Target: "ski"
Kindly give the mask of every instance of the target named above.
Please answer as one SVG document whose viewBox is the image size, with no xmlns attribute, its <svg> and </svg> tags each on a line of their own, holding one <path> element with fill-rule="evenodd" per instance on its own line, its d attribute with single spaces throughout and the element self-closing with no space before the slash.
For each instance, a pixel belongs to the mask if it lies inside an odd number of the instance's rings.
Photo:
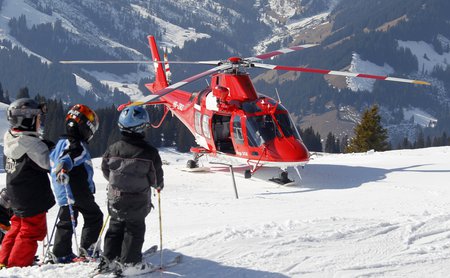
<svg viewBox="0 0 450 278">
<path fill-rule="evenodd" d="M 144 258 L 149 257 L 155 254 L 158 249 L 158 245 L 153 245 L 142 253 L 142 257 Z"/>
<path fill-rule="evenodd" d="M 179 254 L 178 255 L 168 262 L 166 263 L 162 266 L 154 266 L 147 271 L 142 273 L 130 273 L 129 275 L 122 273 L 116 273 L 114 277 L 119 278 L 131 277 L 140 276 L 146 276 L 151 273 L 157 272 L 158 271 L 163 273 L 167 272 L 168 273 L 167 269 L 175 266 L 182 262 L 182 256 L 183 255 Z"/>
<path fill-rule="evenodd" d="M 155 254 L 158 249 L 158 245 L 154 245 L 152 246 L 143 252 L 142 253 L 142 259 L 144 260 L 150 257 Z M 108 275 L 108 277 L 113 274 L 114 270 L 103 272 L 99 272 L 99 270 L 95 269 L 93 273 L 90 273 L 92 274 L 88 276 L 89 278 L 100 277 L 104 275 Z M 113 277 L 117 277 L 115 274 Z"/>
</svg>

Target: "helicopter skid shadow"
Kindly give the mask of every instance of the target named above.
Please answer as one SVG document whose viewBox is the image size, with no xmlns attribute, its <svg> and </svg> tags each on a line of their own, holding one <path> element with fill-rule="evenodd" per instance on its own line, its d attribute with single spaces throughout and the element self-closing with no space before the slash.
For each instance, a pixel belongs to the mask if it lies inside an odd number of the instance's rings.
<svg viewBox="0 0 450 278">
<path fill-rule="evenodd" d="M 156 273 L 148 277 L 175 277 L 179 276 L 184 277 L 194 277 L 198 278 L 207 277 L 236 277 L 257 278 L 262 277 L 285 278 L 289 276 L 278 273 L 251 269 L 240 267 L 227 266 L 222 263 L 202 258 L 186 256 L 187 255 L 182 254 L 182 260 L 180 264 L 168 269 L 168 273 L 162 272 Z M 168 260 L 175 257 L 181 253 L 174 252 L 170 250 L 164 249 L 163 251 L 164 257 Z M 160 264 L 160 260 L 159 256 L 153 256 L 147 261 L 158 266 Z"/>
<path fill-rule="evenodd" d="M 430 173 L 431 172 L 450 172 L 450 170 L 440 171 L 416 169 L 425 165 L 413 165 L 399 168 L 389 169 L 376 168 L 372 167 L 352 166 L 339 165 L 319 164 L 311 164 L 301 170 L 302 180 L 297 183 L 297 187 L 302 189 L 295 192 L 287 192 L 290 193 L 302 193 L 320 190 L 334 190 L 354 188 L 358 187 L 366 183 L 379 181 L 385 179 L 388 174 L 393 173 L 403 172 L 406 174 L 410 172 Z M 295 173 L 295 169 L 287 169 L 291 178 Z M 298 176 L 295 178 L 299 179 Z"/>
</svg>

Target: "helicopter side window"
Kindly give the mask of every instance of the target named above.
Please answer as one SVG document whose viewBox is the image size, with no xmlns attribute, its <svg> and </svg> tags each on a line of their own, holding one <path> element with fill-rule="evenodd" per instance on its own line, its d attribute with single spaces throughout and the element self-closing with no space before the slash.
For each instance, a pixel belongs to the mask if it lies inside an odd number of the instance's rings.
<svg viewBox="0 0 450 278">
<path fill-rule="evenodd" d="M 206 138 L 211 138 L 211 133 L 210 129 L 209 122 L 210 117 L 206 115 L 203 115 L 202 121 L 202 125 L 203 133 Z"/>
<path fill-rule="evenodd" d="M 275 116 L 282 131 L 285 137 L 288 137 L 293 136 L 297 139 L 300 139 L 300 137 L 293 123 L 290 118 L 289 114 L 285 113 L 281 114 L 276 114 Z"/>
<path fill-rule="evenodd" d="M 202 134 L 201 119 L 201 113 L 199 111 L 195 111 L 195 129 L 198 134 Z"/>
<path fill-rule="evenodd" d="M 233 135 L 236 143 L 238 144 L 242 144 L 244 143 L 243 132 L 242 134 L 241 117 L 239 116 L 235 116 L 233 120 Z"/>
</svg>

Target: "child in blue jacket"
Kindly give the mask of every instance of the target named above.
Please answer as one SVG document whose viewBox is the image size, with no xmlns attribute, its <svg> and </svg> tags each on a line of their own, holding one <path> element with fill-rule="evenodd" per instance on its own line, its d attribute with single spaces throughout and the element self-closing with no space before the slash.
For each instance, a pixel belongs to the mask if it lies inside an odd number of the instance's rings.
<svg viewBox="0 0 450 278">
<path fill-rule="evenodd" d="M 83 215 L 84 221 L 84 225 L 82 230 L 79 253 L 81 257 L 93 256 L 92 252 L 97 241 L 103 222 L 103 215 L 94 198 L 95 189 L 95 185 L 93 181 L 93 169 L 90 154 L 86 146 L 98 128 L 99 123 L 98 118 L 94 111 L 85 105 L 77 104 L 70 109 L 66 117 L 65 123 L 67 135 L 61 137 L 50 155 L 50 160 L 52 183 L 54 192 L 58 203 L 61 207 L 59 215 L 59 221 L 56 227 L 55 240 L 53 249 L 53 253 L 56 263 L 69 263 L 78 260 L 77 256 L 72 252 L 72 246 L 73 224 L 71 220 L 71 213 L 76 221 L 79 212 Z"/>
</svg>

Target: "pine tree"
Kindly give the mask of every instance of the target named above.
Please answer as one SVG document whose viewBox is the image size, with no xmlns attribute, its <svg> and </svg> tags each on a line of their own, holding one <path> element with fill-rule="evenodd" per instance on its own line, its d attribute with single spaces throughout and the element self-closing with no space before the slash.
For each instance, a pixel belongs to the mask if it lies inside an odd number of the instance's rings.
<svg viewBox="0 0 450 278">
<path fill-rule="evenodd" d="M 16 97 L 16 99 L 25 98 L 30 98 L 29 91 L 28 87 L 21 87 Z"/>
<path fill-rule="evenodd" d="M 0 83 L 0 102 L 5 103 L 4 94 L 1 82 Z"/>
<path fill-rule="evenodd" d="M 421 129 L 418 135 L 417 141 L 415 145 L 415 148 L 424 148 L 425 146 L 425 142 L 424 135 L 422 130 Z"/>
<path fill-rule="evenodd" d="M 310 127 L 303 130 L 300 129 L 300 134 L 306 147 L 311 151 L 321 152 L 322 150 L 321 136 L 317 131 L 316 134 L 314 130 L 310 125 Z"/>
<path fill-rule="evenodd" d="M 354 130 L 355 136 L 351 141 L 349 146 L 347 150 L 349 152 L 364 152 L 372 149 L 376 151 L 384 151 L 388 149 L 387 137 L 387 130 L 381 126 L 381 117 L 379 114 L 378 107 L 379 106 L 375 105 L 370 108 L 366 110 L 363 114 L 361 122 L 356 126 Z"/>
<path fill-rule="evenodd" d="M 342 140 L 340 144 L 340 151 L 342 152 L 346 152 L 347 149 L 349 144 L 349 138 L 347 134 L 342 138 Z"/>
<path fill-rule="evenodd" d="M 442 135 L 442 140 L 441 138 L 442 146 L 447 146 L 448 144 L 448 137 L 446 132 L 444 131 Z"/>
<path fill-rule="evenodd" d="M 325 152 L 332 153 L 339 153 L 340 151 L 340 145 L 339 140 L 336 140 L 336 138 L 330 131 L 327 136 L 326 142 L 325 145 Z"/>
<path fill-rule="evenodd" d="M 11 103 L 9 96 L 9 92 L 10 91 L 6 90 L 4 92 L 4 103 L 9 104 Z"/>
<path fill-rule="evenodd" d="M 431 147 L 432 145 L 431 138 L 428 134 L 426 141 L 426 145 L 424 146 L 428 147 Z"/>
<path fill-rule="evenodd" d="M 402 142 L 401 147 L 403 149 L 412 149 L 412 145 L 410 141 L 409 141 L 407 137 L 405 137 Z"/>
</svg>

